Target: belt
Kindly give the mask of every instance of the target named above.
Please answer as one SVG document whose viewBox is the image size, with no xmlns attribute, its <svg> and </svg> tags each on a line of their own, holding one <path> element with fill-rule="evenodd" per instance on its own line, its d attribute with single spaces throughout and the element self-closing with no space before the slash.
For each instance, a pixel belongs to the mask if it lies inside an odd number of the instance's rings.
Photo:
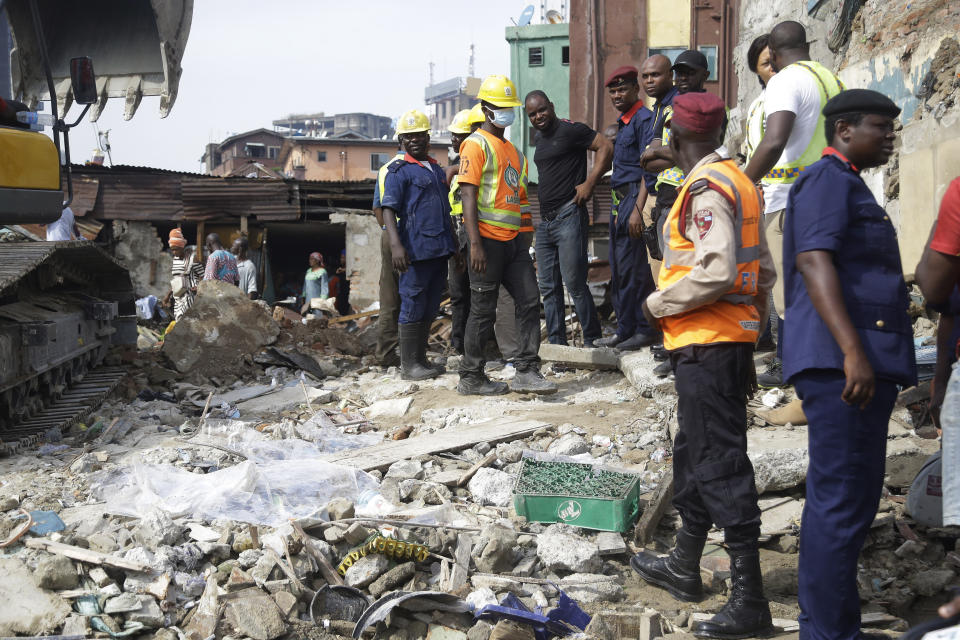
<svg viewBox="0 0 960 640">
<path fill-rule="evenodd" d="M 577 206 L 572 200 L 568 202 L 560 207 L 549 211 L 543 211 L 540 216 L 542 220 L 548 222 L 552 221 L 557 218 L 560 214 L 567 210 L 571 205 Z"/>
<path fill-rule="evenodd" d="M 630 182 L 619 186 L 612 189 L 616 194 L 619 199 L 625 198 L 630 192 L 630 187 L 633 186 L 639 190 L 639 185 L 642 183 L 638 181 L 639 182 Z"/>
</svg>

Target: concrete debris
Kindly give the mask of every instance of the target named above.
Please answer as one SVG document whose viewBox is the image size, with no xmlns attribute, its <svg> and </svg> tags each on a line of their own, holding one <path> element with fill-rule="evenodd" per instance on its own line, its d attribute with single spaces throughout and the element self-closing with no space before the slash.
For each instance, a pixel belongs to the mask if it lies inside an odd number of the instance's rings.
<svg viewBox="0 0 960 640">
<path fill-rule="evenodd" d="M 386 572 L 390 565 L 389 561 L 385 556 L 378 554 L 374 554 L 361 558 L 350 567 L 346 572 L 344 578 L 348 586 L 356 588 L 363 588 L 369 585 Z"/>
<path fill-rule="evenodd" d="M 234 285 L 214 280 L 203 280 L 199 286 L 193 306 L 183 315 L 174 328 L 165 338 L 161 352 L 170 360 L 176 370 L 182 373 L 194 371 L 214 376 L 237 364 L 264 346 L 275 342 L 280 330 L 267 307 L 250 299 Z"/>
<path fill-rule="evenodd" d="M 256 588 L 251 588 L 238 593 L 235 597 L 228 602 L 224 612 L 224 617 L 237 632 L 254 640 L 272 640 L 284 634 L 287 630 L 287 626 L 279 608 L 273 598 Z"/>
<path fill-rule="evenodd" d="M 597 573 L 601 567 L 600 551 L 597 545 L 571 532 L 572 528 L 565 525 L 552 525 L 537 537 L 537 556 L 547 569 L 555 571 L 563 571 L 577 573 Z"/>
<path fill-rule="evenodd" d="M 503 507 L 509 505 L 512 500 L 513 488 L 516 480 L 513 475 L 499 470 L 487 468 L 480 468 L 468 484 L 468 488 L 474 499 L 479 505 L 490 505 Z"/>
<path fill-rule="evenodd" d="M 157 640 L 328 638 L 350 636 L 357 617 L 373 603 L 398 592 L 442 595 L 454 610 L 397 607 L 373 626 L 371 637 L 397 640 L 429 637 L 479 640 L 533 637 L 529 625 L 476 620 L 465 610 L 500 603 L 510 593 L 543 612 L 557 606 L 560 588 L 594 617 L 585 638 L 686 638 L 693 612 L 639 581 L 628 565 L 635 548 L 667 550 L 678 522 L 671 509 L 673 440 L 679 427 L 673 381 L 652 376 L 653 358 L 648 349 L 626 354 L 544 345 L 545 373 L 562 388 L 551 400 L 505 396 L 471 399 L 457 395 L 455 371 L 428 382 L 408 382 L 359 353 L 370 338 L 351 334 L 352 346 L 340 350 L 337 338 L 346 326 L 324 326 L 321 340 L 317 322 L 276 324 L 257 302 L 237 302 L 212 284 L 185 321 L 179 322 L 161 352 L 141 353 L 127 396 L 107 402 L 90 423 L 123 419 L 131 427 L 110 443 L 93 443 L 80 428 L 64 434 L 63 447 L 13 458 L 0 477 L 0 539 L 15 525 L 15 509 L 54 511 L 66 527 L 50 537 L 27 536 L 3 550 L 0 573 L 0 635 L 84 635 L 135 628 Z M 893 631 L 914 608 L 945 597 L 960 573 L 959 533 L 905 512 L 907 488 L 939 442 L 923 438 L 920 407 L 930 396 L 907 391 L 890 424 L 885 496 L 858 563 L 865 624 Z M 807 430 L 794 391 L 787 389 L 766 398 L 775 408 L 764 413 L 762 392 L 753 396 L 747 439 L 761 497 L 761 561 L 772 606 L 784 625 L 795 625 L 798 553 L 807 462 Z M 513 492 L 523 460 L 592 462 L 639 475 L 641 513 L 635 526 L 622 532 L 533 523 L 513 513 Z M 700 568 L 711 597 L 697 613 L 709 614 L 729 589 L 730 569 L 721 534 L 713 531 Z M 97 596 L 102 624 L 70 608 L 82 592 Z M 133 493 L 122 511 L 112 501 L 130 481 L 154 492 Z M 939 472 L 923 485 L 936 502 Z M 238 307 L 213 322 L 211 313 L 222 305 Z M 160 494 L 168 477 L 177 479 L 176 491 Z M 510 368 L 489 372 L 493 379 L 510 379 Z M 316 630 L 310 615 L 330 626 Z M 216 349 L 204 341 L 217 332 Z M 307 364 L 304 374 L 287 360 Z M 273 474 L 257 475 L 268 464 Z"/>
</svg>

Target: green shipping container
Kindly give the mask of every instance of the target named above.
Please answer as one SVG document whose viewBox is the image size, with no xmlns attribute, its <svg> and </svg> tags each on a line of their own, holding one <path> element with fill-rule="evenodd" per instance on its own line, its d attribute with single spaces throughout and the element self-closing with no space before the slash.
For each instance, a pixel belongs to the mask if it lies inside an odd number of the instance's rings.
<svg viewBox="0 0 960 640">
<path fill-rule="evenodd" d="M 550 523 L 563 523 L 596 530 L 625 532 L 634 524 L 639 512 L 639 476 L 628 474 L 597 465 L 563 462 L 542 462 L 528 458 L 523 461 L 514 492 L 514 506 L 517 514 L 535 522 Z"/>
</svg>

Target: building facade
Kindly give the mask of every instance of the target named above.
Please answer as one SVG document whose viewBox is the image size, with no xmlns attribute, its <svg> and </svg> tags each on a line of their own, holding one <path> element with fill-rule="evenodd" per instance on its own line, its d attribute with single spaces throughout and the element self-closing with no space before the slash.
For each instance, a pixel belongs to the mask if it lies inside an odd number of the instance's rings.
<svg viewBox="0 0 960 640">
<path fill-rule="evenodd" d="M 570 118 L 570 50 L 569 23 L 528 25 L 520 27 L 507 27 L 505 36 L 511 48 L 511 78 L 517 87 L 521 101 L 530 91 L 538 89 L 544 91 L 553 103 L 559 118 Z M 538 182 L 538 173 L 533 159 L 534 149 L 534 131 L 523 108 L 519 107 L 515 123 L 511 127 L 511 139 L 521 150 L 528 159 L 530 182 Z"/>
<path fill-rule="evenodd" d="M 464 109 L 469 109 L 478 102 L 477 95 L 482 79 L 471 77 L 456 77 L 426 87 L 424 97 L 434 137 L 441 138 L 450 138 L 447 128 L 456 113 Z"/>
<path fill-rule="evenodd" d="M 381 166 L 387 163 L 398 151 L 397 140 L 371 140 L 351 138 L 320 138 L 286 137 L 279 157 L 283 175 L 289 178 L 317 181 L 354 181 L 375 179 Z M 447 156 L 449 143 L 432 140 L 430 155 L 445 167 L 448 163 Z"/>
<path fill-rule="evenodd" d="M 661 53 L 673 59 L 684 49 L 699 49 L 709 58 L 711 75 L 704 88 L 721 97 L 728 106 L 735 106 L 737 98 L 737 78 L 733 69 L 733 58 L 739 30 L 740 0 L 608 0 L 601 4 L 589 0 L 571 0 L 570 47 L 577 53 L 571 57 L 570 74 L 570 118 L 588 123 L 598 131 L 617 120 L 618 115 L 612 106 L 603 83 L 608 74 L 621 65 L 639 66 L 650 54 Z"/>
<path fill-rule="evenodd" d="M 269 168 L 275 168 L 280 166 L 278 159 L 283 140 L 281 135 L 268 129 L 262 128 L 231 136 L 219 143 L 211 143 L 207 145 L 204 153 L 200 160 L 207 174 L 223 177 L 236 175 L 236 171 L 253 163 L 259 163 Z"/>
<path fill-rule="evenodd" d="M 272 122 L 275 131 L 284 136 L 296 136 L 319 137 L 341 136 L 347 134 L 355 134 L 361 137 L 375 139 L 391 138 L 394 134 L 393 122 L 391 118 L 368 113 L 351 113 L 337 114 L 328 116 L 321 112 L 313 114 L 292 114 L 286 117 Z"/>
</svg>

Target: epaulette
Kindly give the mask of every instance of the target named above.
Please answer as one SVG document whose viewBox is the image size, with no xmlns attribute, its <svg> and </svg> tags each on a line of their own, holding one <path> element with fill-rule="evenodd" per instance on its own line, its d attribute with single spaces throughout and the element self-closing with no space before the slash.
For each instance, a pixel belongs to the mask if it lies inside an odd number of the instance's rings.
<svg viewBox="0 0 960 640">
<path fill-rule="evenodd" d="M 387 171 L 391 173 L 395 173 L 407 162 L 403 159 L 398 159 L 400 158 L 392 160 L 387 167 Z"/>
<path fill-rule="evenodd" d="M 704 178 L 695 181 L 689 186 L 688 193 L 691 195 L 696 195 L 701 193 L 705 190 L 710 188 L 709 180 Z"/>
</svg>

